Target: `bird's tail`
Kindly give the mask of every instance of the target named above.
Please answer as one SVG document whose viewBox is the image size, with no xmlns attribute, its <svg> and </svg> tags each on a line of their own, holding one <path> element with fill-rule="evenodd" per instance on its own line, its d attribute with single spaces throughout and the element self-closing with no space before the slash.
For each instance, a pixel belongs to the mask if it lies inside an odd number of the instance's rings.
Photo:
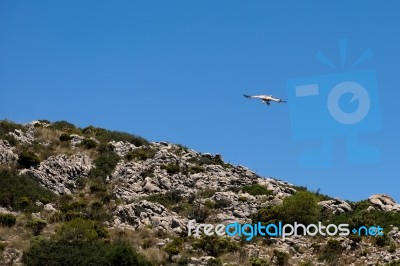
<svg viewBox="0 0 400 266">
<path fill-rule="evenodd" d="M 244 94 L 242 95 L 247 98 L 251 98 L 251 96 Z"/>
<path fill-rule="evenodd" d="M 287 101 L 280 100 L 282 101 L 279 102 L 283 103 L 287 103 Z"/>
</svg>

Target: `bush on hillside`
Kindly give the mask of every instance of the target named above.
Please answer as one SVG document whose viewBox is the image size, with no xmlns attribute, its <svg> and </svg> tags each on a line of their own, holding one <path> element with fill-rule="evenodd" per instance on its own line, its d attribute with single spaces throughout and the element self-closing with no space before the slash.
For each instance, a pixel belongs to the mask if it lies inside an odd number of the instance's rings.
<svg viewBox="0 0 400 266">
<path fill-rule="evenodd" d="M 135 145 L 135 146 L 140 147 L 138 146 L 148 145 L 149 143 L 147 140 L 141 137 L 132 134 L 116 131 L 110 131 L 105 129 L 99 128 L 92 126 L 91 126 L 84 128 L 82 131 L 85 136 L 94 137 L 103 143 L 107 143 L 111 141 L 113 141 L 120 142 L 118 141 L 128 142 Z"/>
<path fill-rule="evenodd" d="M 166 170 L 168 174 L 173 175 L 179 173 L 181 170 L 179 166 L 175 164 L 170 163 L 170 164 L 163 165 L 162 164 L 161 169 L 165 169 Z"/>
<path fill-rule="evenodd" d="M 41 219 L 34 219 L 28 223 L 28 227 L 32 229 L 34 235 L 37 236 L 41 233 L 46 226 L 47 225 L 46 221 L 45 221 Z"/>
<path fill-rule="evenodd" d="M 155 149 L 148 147 L 140 147 L 142 148 L 135 149 L 127 154 L 125 157 L 126 159 L 130 161 L 133 160 L 143 160 L 152 159 L 155 155 L 157 151 Z"/>
<path fill-rule="evenodd" d="M 28 150 L 23 150 L 19 155 L 17 162 L 21 168 L 29 168 L 32 166 L 38 166 L 36 165 L 40 164 L 40 160 L 38 156 L 34 153 Z"/>
<path fill-rule="evenodd" d="M 0 139 L 7 140 L 10 145 L 12 146 L 16 146 L 18 142 L 17 141 L 13 136 L 8 133 L 13 132 L 16 130 L 14 129 L 24 130 L 24 127 L 21 125 L 16 124 L 10 121 L 5 120 L 1 120 L 0 123 Z"/>
<path fill-rule="evenodd" d="M 2 170 L 0 173 L 0 206 L 7 207 L 17 210 L 23 210 L 29 212 L 35 212 L 41 208 L 34 204 L 37 201 L 47 204 L 56 198 L 55 194 L 49 190 L 39 185 L 39 183 L 31 178 L 25 175 L 18 175 L 16 171 Z"/>
<path fill-rule="evenodd" d="M 46 265 L 73 265 L 77 266 L 94 265 L 107 265 L 144 266 L 150 266 L 151 264 L 143 255 L 139 253 L 127 242 L 122 241 L 112 242 L 108 242 L 96 240 L 89 242 L 82 242 L 78 241 L 74 242 L 69 242 L 65 240 L 46 239 L 38 238 L 33 241 L 29 250 L 24 253 L 23 257 L 23 261 L 27 266 Z"/>
<path fill-rule="evenodd" d="M 171 190 L 164 194 L 158 193 L 160 194 L 155 194 L 151 195 L 146 198 L 147 200 L 152 202 L 156 202 L 166 207 L 168 207 L 174 204 L 178 203 L 183 199 L 182 194 L 182 192 L 178 190 Z"/>
<path fill-rule="evenodd" d="M 0 213 L 0 226 L 7 227 L 11 227 L 15 225 L 16 221 L 16 217 L 14 215 L 7 213 Z"/>
<path fill-rule="evenodd" d="M 97 145 L 96 141 L 92 139 L 83 139 L 81 143 L 80 142 L 81 147 L 85 148 L 86 149 L 94 149 Z"/>
<path fill-rule="evenodd" d="M 289 254 L 285 252 L 275 249 L 273 251 L 273 255 L 275 259 L 276 263 L 276 265 L 282 266 L 287 265 L 289 258 Z"/>
<path fill-rule="evenodd" d="M 320 255 L 318 259 L 321 261 L 324 261 L 330 264 L 335 264 L 335 266 L 339 259 L 341 254 L 343 253 L 344 249 L 341 245 L 341 242 L 335 239 L 329 239 L 327 243 L 322 254 Z"/>
<path fill-rule="evenodd" d="M 284 199 L 283 204 L 277 207 L 282 213 L 284 222 L 293 224 L 294 222 L 301 223 L 306 225 L 317 222 L 319 218 L 320 214 L 320 207 L 317 203 L 317 198 L 313 193 L 302 191 L 295 194 Z"/>
<path fill-rule="evenodd" d="M 300 223 L 306 225 L 313 223 L 317 223 L 319 219 L 321 214 L 320 207 L 317 203 L 317 198 L 313 193 L 305 191 L 298 191 L 295 195 L 291 196 L 285 198 L 282 205 L 279 205 L 261 209 L 255 214 L 252 217 L 253 222 L 258 223 L 256 222 L 261 221 L 267 223 L 276 223 L 279 221 L 286 223 L 292 224 L 295 222 Z"/>
<path fill-rule="evenodd" d="M 208 255 L 216 257 L 229 252 L 233 252 L 238 251 L 240 247 L 238 243 L 231 238 L 225 237 L 219 237 L 214 235 L 210 236 L 204 235 L 202 237 L 194 242 L 193 245 L 194 248 L 200 249 L 207 253 Z"/>
<path fill-rule="evenodd" d="M 62 131 L 67 132 L 71 134 L 81 134 L 81 130 L 73 124 L 66 121 L 57 121 L 53 123 L 49 126 L 49 128 Z"/>
<path fill-rule="evenodd" d="M 242 187 L 242 191 L 254 196 L 261 195 L 272 195 L 272 191 L 269 190 L 264 186 L 257 184 L 252 184 L 250 185 L 246 185 Z"/>
<path fill-rule="evenodd" d="M 71 140 L 72 138 L 69 134 L 65 133 L 62 133 L 60 137 L 59 138 L 60 141 L 62 142 L 66 142 Z"/>
<path fill-rule="evenodd" d="M 99 155 L 93 162 L 95 166 L 95 167 L 91 169 L 89 173 L 89 177 L 101 180 L 105 180 L 108 175 L 110 175 L 115 168 L 120 158 L 118 155 L 113 152 L 104 152 Z"/>
</svg>

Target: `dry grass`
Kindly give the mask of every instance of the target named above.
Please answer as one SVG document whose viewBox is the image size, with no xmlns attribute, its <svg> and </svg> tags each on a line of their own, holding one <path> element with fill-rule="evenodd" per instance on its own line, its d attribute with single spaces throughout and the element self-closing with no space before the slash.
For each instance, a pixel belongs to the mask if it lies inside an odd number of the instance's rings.
<svg viewBox="0 0 400 266">
<path fill-rule="evenodd" d="M 29 248 L 32 235 L 31 231 L 26 227 L 27 217 L 18 214 L 17 218 L 17 222 L 15 226 L 11 227 L 0 227 L 0 241 L 8 247 L 6 248 L 14 248 L 23 251 L 27 250 Z"/>
<path fill-rule="evenodd" d="M 164 265 L 168 258 L 168 255 L 162 250 L 158 248 L 150 248 L 142 251 L 140 252 L 154 265 Z"/>
<path fill-rule="evenodd" d="M 36 128 L 36 131 L 35 136 L 38 142 L 49 142 L 53 143 L 54 142 L 59 141 L 59 137 L 61 136 L 62 132 L 57 130 L 53 130 L 48 128 Z"/>
</svg>

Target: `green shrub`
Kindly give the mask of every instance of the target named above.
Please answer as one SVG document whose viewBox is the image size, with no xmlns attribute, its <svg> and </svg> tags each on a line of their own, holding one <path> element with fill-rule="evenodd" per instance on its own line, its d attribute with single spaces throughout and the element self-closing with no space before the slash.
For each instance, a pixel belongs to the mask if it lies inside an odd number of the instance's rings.
<svg viewBox="0 0 400 266">
<path fill-rule="evenodd" d="M 91 169 L 89 173 L 89 177 L 92 178 L 97 179 L 101 181 L 105 181 L 106 177 L 112 173 L 120 159 L 118 155 L 113 152 L 104 152 L 106 153 L 101 153 L 93 162 L 95 166 L 95 167 Z"/>
<path fill-rule="evenodd" d="M 313 193 L 304 191 L 298 191 L 295 195 L 291 196 L 285 198 L 282 205 L 273 206 L 261 209 L 256 213 L 252 215 L 253 222 L 257 223 L 258 221 L 262 221 L 266 223 L 276 223 L 281 220 L 284 223 L 294 224 L 294 222 L 300 223 L 306 225 L 313 223 L 317 223 L 319 219 L 320 215 L 320 207 L 317 203 L 316 197 Z M 297 234 L 301 234 L 300 230 Z"/>
<path fill-rule="evenodd" d="M 75 133 L 76 134 L 80 134 L 81 132 L 82 131 L 73 124 L 66 121 L 57 121 L 53 123 L 49 126 L 49 128 L 53 129 L 67 132 L 71 134 Z"/>
<path fill-rule="evenodd" d="M 91 126 L 84 128 L 82 131 L 85 136 L 89 136 L 94 137 L 103 143 L 107 143 L 111 141 L 115 141 L 117 142 L 122 141 L 131 143 L 138 147 L 141 146 L 148 145 L 149 143 L 147 140 L 141 137 L 132 134 L 116 131 L 111 131 L 104 129 Z"/>
<path fill-rule="evenodd" d="M 257 184 L 250 184 L 252 185 L 247 185 L 243 187 L 242 186 L 242 191 L 254 196 L 261 195 L 272 195 L 272 191 L 269 190 L 264 186 Z"/>
<path fill-rule="evenodd" d="M 189 264 L 190 262 L 190 258 L 185 256 L 184 256 L 180 258 L 177 263 L 179 266 L 185 266 Z"/>
<path fill-rule="evenodd" d="M 86 242 L 78 242 L 80 241 L 71 242 L 64 240 L 49 239 L 49 240 L 40 238 L 33 241 L 29 250 L 24 253 L 23 257 L 23 261 L 27 266 L 46 265 L 74 265 L 78 266 L 91 265 L 114 265 L 137 266 L 151 266 L 150 262 L 146 260 L 144 256 L 136 252 L 128 242 L 119 241 L 115 242 L 94 241 Z"/>
<path fill-rule="evenodd" d="M 32 166 L 38 166 L 36 165 L 40 164 L 40 160 L 38 156 L 34 153 L 28 150 L 23 150 L 19 155 L 19 157 L 17 161 L 20 167 L 26 168 L 30 168 Z"/>
<path fill-rule="evenodd" d="M 294 194 L 296 195 L 290 196 L 285 198 L 282 205 L 277 206 L 278 210 L 282 213 L 284 222 L 292 224 L 295 222 L 300 223 L 306 225 L 317 222 L 319 218 L 320 212 L 320 208 L 317 202 L 316 196 L 309 192 L 301 191 Z"/>
<path fill-rule="evenodd" d="M 7 227 L 11 227 L 15 225 L 16 221 L 16 217 L 14 215 L 6 213 L 1 213 L 0 216 L 0 226 Z"/>
<path fill-rule="evenodd" d="M 276 250 L 273 250 L 273 254 L 276 260 L 277 265 L 278 265 L 282 266 L 287 264 L 289 259 L 289 254 L 285 252 L 278 250 L 274 249 Z"/>
<path fill-rule="evenodd" d="M 22 125 L 16 124 L 10 121 L 5 120 L 1 120 L 0 123 L 0 139 L 7 140 L 10 145 L 12 146 L 16 146 L 17 144 L 17 140 L 11 135 L 9 135 L 10 132 L 14 132 L 16 128 L 17 129 L 22 130 L 24 131 L 24 127 Z"/>
<path fill-rule="evenodd" d="M 113 145 L 109 143 L 105 144 L 104 143 L 100 143 L 97 150 L 98 150 L 99 153 L 101 153 L 114 152 L 114 147 Z"/>
<path fill-rule="evenodd" d="M 225 253 L 232 252 L 239 250 L 239 244 L 230 238 L 226 237 L 218 237 L 214 235 L 210 236 L 204 235 L 199 239 L 197 240 L 193 243 L 193 247 L 202 250 L 211 256 L 217 257 Z"/>
<path fill-rule="evenodd" d="M 19 198 L 17 202 L 18 205 L 20 209 L 24 209 L 28 207 L 30 203 L 30 201 L 28 197 L 24 196 L 20 198 Z"/>
<path fill-rule="evenodd" d="M 80 144 L 83 148 L 88 149 L 94 149 L 97 145 L 96 141 L 92 139 L 83 139 L 81 143 Z"/>
<path fill-rule="evenodd" d="M 390 242 L 390 240 L 387 235 L 377 235 L 375 238 L 375 244 L 380 247 L 382 247 L 387 246 Z"/>
<path fill-rule="evenodd" d="M 395 260 L 393 261 L 392 261 L 387 264 L 384 265 L 386 266 L 400 266 L 400 260 Z"/>
<path fill-rule="evenodd" d="M 170 259 L 173 255 L 175 255 L 179 254 L 180 251 L 184 242 L 184 240 L 180 237 L 176 237 L 178 238 L 173 239 L 173 241 L 169 243 L 165 246 L 164 250 L 169 256 Z"/>
<path fill-rule="evenodd" d="M 207 218 L 208 218 L 210 214 L 210 210 L 207 208 L 197 205 L 195 205 L 190 211 L 188 214 L 188 218 L 190 219 L 194 219 L 197 221 L 195 222 L 201 223 L 205 222 Z"/>
<path fill-rule="evenodd" d="M 209 199 L 208 199 L 204 202 L 204 206 L 211 209 L 215 208 L 215 202 Z"/>
<path fill-rule="evenodd" d="M 119 241 L 108 245 L 109 247 L 106 246 L 106 250 L 107 250 L 105 254 L 108 261 L 107 265 L 124 265 L 129 266 L 127 265 L 136 266 L 151 266 L 151 263 L 141 254 L 136 252 L 131 245 L 127 242 Z"/>
<path fill-rule="evenodd" d="M 125 156 L 126 159 L 130 161 L 134 160 L 138 160 L 145 161 L 145 160 L 154 158 L 154 155 L 155 157 L 157 151 L 155 149 L 148 147 L 140 147 L 142 148 L 133 149 L 135 150 L 131 151 L 126 155 Z"/>
<path fill-rule="evenodd" d="M 208 260 L 206 264 L 206 266 L 222 266 L 223 264 L 219 258 L 212 258 Z"/>
<path fill-rule="evenodd" d="M 205 171 L 204 167 L 197 165 L 193 165 L 195 166 L 190 166 L 188 170 L 190 174 L 193 174 L 205 172 Z"/>
<path fill-rule="evenodd" d="M 101 182 L 96 182 L 90 185 L 90 189 L 91 193 L 101 192 L 105 192 L 107 191 L 107 187 L 106 187 L 105 183 Z"/>
<path fill-rule="evenodd" d="M 377 210 L 367 211 L 362 208 L 368 206 L 366 203 L 364 206 L 359 208 L 353 209 L 353 212 L 345 213 L 341 214 L 330 217 L 329 222 L 336 224 L 345 223 L 349 224 L 353 228 L 358 228 L 362 226 L 370 227 L 371 226 L 379 225 L 383 228 L 389 228 L 395 224 L 400 224 L 400 212 L 388 212 Z"/>
<path fill-rule="evenodd" d="M 80 176 L 76 178 L 76 182 L 75 182 L 77 189 L 81 189 L 85 188 L 86 182 L 87 182 L 87 178 L 82 176 Z"/>
<path fill-rule="evenodd" d="M 28 223 L 28 228 L 29 226 L 32 230 L 34 235 L 37 236 L 41 233 L 47 224 L 46 221 L 45 221 L 41 219 L 34 219 Z"/>
<path fill-rule="evenodd" d="M 133 160 L 143 160 L 151 159 L 155 156 L 156 152 L 156 150 L 150 147 L 142 147 L 133 150 L 126 155 L 125 158 L 130 161 Z"/>
<path fill-rule="evenodd" d="M 188 162 L 198 165 L 202 166 L 203 165 L 220 165 L 224 168 L 229 168 L 233 166 L 231 165 L 223 162 L 223 161 L 220 155 L 211 156 L 211 155 L 204 154 L 199 157 L 194 157 L 188 160 Z"/>
<path fill-rule="evenodd" d="M 175 164 L 169 164 L 161 166 L 161 169 L 165 169 L 167 172 L 167 173 L 171 175 L 179 173 L 181 170 L 179 166 Z"/>
<path fill-rule="evenodd" d="M 60 137 L 59 138 L 60 141 L 62 142 L 66 142 L 71 140 L 72 138 L 69 134 L 65 133 L 62 133 Z"/>
<path fill-rule="evenodd" d="M 248 200 L 248 198 L 244 196 L 241 196 L 237 199 L 241 202 L 247 202 Z"/>
<path fill-rule="evenodd" d="M 151 195 L 145 198 L 147 199 L 147 200 L 152 202 L 156 202 L 166 207 L 168 207 L 174 204 L 178 203 L 183 199 L 181 191 L 177 190 L 171 190 L 164 194 L 160 193 Z"/>
<path fill-rule="evenodd" d="M 210 198 L 215 194 L 216 190 L 212 189 L 210 189 L 206 188 L 208 189 L 199 190 L 197 194 L 198 197 L 201 198 Z"/>
<path fill-rule="evenodd" d="M 57 238 L 61 240 L 66 240 L 70 242 L 89 242 L 99 238 L 97 231 L 95 229 L 95 222 L 90 220 L 86 220 L 81 218 L 77 218 L 67 222 L 65 222 L 57 232 Z"/>
<path fill-rule="evenodd" d="M 0 170 L 0 206 L 9 207 L 13 209 L 19 210 L 23 210 L 29 212 L 34 212 L 39 211 L 41 207 L 36 206 L 35 202 L 39 201 L 45 204 L 49 203 L 56 198 L 55 194 L 49 190 L 39 185 L 39 183 L 29 177 L 25 175 L 18 175 L 18 173 L 14 171 L 4 170 Z"/>
<path fill-rule="evenodd" d="M 91 204 L 91 208 L 94 210 L 99 210 L 103 207 L 103 203 L 101 202 L 94 202 Z"/>
<path fill-rule="evenodd" d="M 339 260 L 340 256 L 344 250 L 344 249 L 339 241 L 335 239 L 330 239 L 328 241 L 324 251 L 319 257 L 318 259 L 329 263 L 335 263 Z"/>
<path fill-rule="evenodd" d="M 388 252 L 391 253 L 395 253 L 397 248 L 397 246 L 395 242 L 390 242 L 390 244 L 388 248 Z"/>
<path fill-rule="evenodd" d="M 220 199 L 215 201 L 215 208 L 219 209 L 224 208 L 231 206 L 232 202 L 228 199 L 224 198 Z"/>
<path fill-rule="evenodd" d="M 358 246 L 356 245 L 362 241 L 362 237 L 360 235 L 356 234 L 352 234 L 348 237 L 352 242 L 351 241 L 351 246 L 353 249 Z"/>
<path fill-rule="evenodd" d="M 268 261 L 265 260 L 261 258 L 255 257 L 251 257 L 249 260 L 250 265 L 253 266 L 269 266 L 269 265 Z"/>
</svg>

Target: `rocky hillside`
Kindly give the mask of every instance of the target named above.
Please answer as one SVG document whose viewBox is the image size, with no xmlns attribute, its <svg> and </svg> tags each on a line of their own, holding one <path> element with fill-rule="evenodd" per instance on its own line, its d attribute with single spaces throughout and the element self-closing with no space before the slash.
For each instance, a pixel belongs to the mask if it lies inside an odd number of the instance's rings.
<svg viewBox="0 0 400 266">
<path fill-rule="evenodd" d="M 26 125 L 20 125 L 7 121 L 0 121 L 0 265 L 228 265 L 400 265 L 400 231 L 400 206 L 388 195 L 373 195 L 366 201 L 350 202 L 320 194 L 276 179 L 261 177 L 246 167 L 228 164 L 218 155 L 200 153 L 183 146 L 164 142 L 150 142 L 143 138 L 129 134 L 92 127 L 82 129 L 64 121 L 51 123 L 42 119 Z M 244 237 L 188 236 L 188 221 L 194 224 L 265 223 L 302 223 L 306 225 L 315 223 L 334 224 L 346 223 L 352 228 L 378 226 L 384 228 L 382 236 L 360 236 L 354 233 L 347 236 L 294 236 L 286 238 L 257 236 L 248 241 Z"/>
</svg>

